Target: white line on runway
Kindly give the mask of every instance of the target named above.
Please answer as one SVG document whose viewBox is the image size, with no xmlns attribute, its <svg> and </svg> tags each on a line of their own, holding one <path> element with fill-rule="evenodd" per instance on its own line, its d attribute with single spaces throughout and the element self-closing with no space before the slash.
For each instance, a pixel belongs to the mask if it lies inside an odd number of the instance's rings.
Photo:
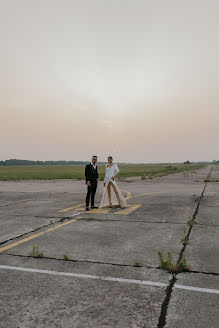
<svg viewBox="0 0 219 328">
<path fill-rule="evenodd" d="M 219 290 L 215 289 L 202 288 L 189 286 L 185 286 L 176 284 L 175 283 L 174 288 L 187 290 L 192 291 L 204 292 L 206 293 L 219 294 Z"/>
<path fill-rule="evenodd" d="M 67 272 L 63 272 L 46 270 L 29 268 L 12 266 L 0 265 L 0 269 L 7 270 L 12 270 L 28 272 L 39 273 L 55 275 L 73 277 L 78 278 L 91 279 L 98 280 L 111 281 L 124 283 L 144 285 L 154 286 L 161 287 L 166 287 L 169 285 L 166 283 L 164 283 L 149 281 L 130 279 L 120 278 L 108 277 L 93 275 L 84 274 Z M 192 291 L 204 292 L 206 293 L 219 294 L 219 290 L 215 289 L 202 288 L 189 286 L 185 286 L 176 284 L 174 288 L 182 289 Z"/>
</svg>

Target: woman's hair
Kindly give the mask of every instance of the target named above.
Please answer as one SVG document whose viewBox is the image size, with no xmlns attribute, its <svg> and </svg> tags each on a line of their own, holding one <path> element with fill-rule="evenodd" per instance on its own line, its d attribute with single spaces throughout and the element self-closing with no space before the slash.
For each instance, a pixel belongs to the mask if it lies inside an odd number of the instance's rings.
<svg viewBox="0 0 219 328">
<path fill-rule="evenodd" d="M 112 156 L 108 156 L 108 160 L 109 158 L 113 159 Z"/>
</svg>

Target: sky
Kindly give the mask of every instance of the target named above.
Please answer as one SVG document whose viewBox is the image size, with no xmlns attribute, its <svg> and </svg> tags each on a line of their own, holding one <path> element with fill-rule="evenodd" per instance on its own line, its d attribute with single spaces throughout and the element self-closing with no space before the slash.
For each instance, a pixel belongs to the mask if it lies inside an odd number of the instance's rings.
<svg viewBox="0 0 219 328">
<path fill-rule="evenodd" d="M 112 155 L 117 162 L 143 163 L 197 161 L 218 159 L 219 129 L 219 1 L 213 0 L 86 0 L 0 0 L 0 161 L 12 158 L 36 160 L 89 160 L 94 153 L 100 161 L 106 161 L 108 155 Z"/>
</svg>

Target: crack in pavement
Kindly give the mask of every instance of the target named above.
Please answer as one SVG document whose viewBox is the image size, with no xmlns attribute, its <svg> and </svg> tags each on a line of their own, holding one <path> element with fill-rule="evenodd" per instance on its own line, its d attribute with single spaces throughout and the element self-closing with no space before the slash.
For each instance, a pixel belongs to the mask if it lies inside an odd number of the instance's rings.
<svg viewBox="0 0 219 328">
<path fill-rule="evenodd" d="M 24 200 L 16 202 L 3 205 L 0 205 L 0 207 L 4 207 L 14 205 L 25 202 L 32 200 L 33 199 L 27 199 L 25 200 Z"/>
<path fill-rule="evenodd" d="M 217 272 L 209 272 L 203 271 L 191 270 L 187 269 L 189 270 L 184 270 L 183 272 L 179 272 L 177 275 L 181 274 L 182 273 L 196 273 L 200 274 L 201 272 L 201 274 L 210 275 L 219 276 L 219 273 Z"/>
<path fill-rule="evenodd" d="M 166 316 L 167 310 L 172 293 L 173 288 L 176 281 L 176 277 L 177 276 L 173 275 L 169 285 L 168 286 L 165 291 L 166 295 L 166 296 L 161 306 L 161 312 L 159 317 L 159 321 L 157 327 L 158 328 L 163 328 L 165 326 L 166 322 Z"/>
<path fill-rule="evenodd" d="M 178 273 L 173 273 L 172 276 L 170 283 L 165 292 L 166 294 L 166 296 L 162 304 L 158 323 L 157 328 L 164 328 L 166 324 L 166 317 L 170 299 L 171 299 L 172 291 L 174 286 L 177 279 L 176 277 Z M 198 201 L 196 208 L 192 217 L 192 222 L 194 222 L 197 216 L 199 210 L 200 204 L 204 194 L 208 181 L 206 181 Z M 186 248 L 187 244 L 183 244 L 183 246 L 179 254 L 179 257 L 177 261 L 177 265 L 181 261 Z M 187 238 L 189 239 L 190 234 L 193 227 L 193 224 L 189 229 L 187 234 L 186 237 Z M 211 166 L 210 173 L 212 169 L 212 167 Z"/>
<path fill-rule="evenodd" d="M 71 219 L 72 219 L 72 217 L 70 218 L 71 217 L 67 218 L 63 217 L 58 220 L 47 224 L 39 227 L 33 230 L 31 230 L 18 236 L 8 239 L 4 241 L 0 242 L 0 245 L 2 245 L 10 241 L 11 241 L 21 238 L 26 235 L 31 234 L 42 229 L 55 224 L 60 222 L 64 222 L 65 220 L 67 221 Z M 53 219 L 55 218 L 51 217 L 49 218 Z"/>
<path fill-rule="evenodd" d="M 99 261 L 95 261 L 82 259 L 83 260 L 75 259 L 69 259 L 67 260 L 60 258 L 45 256 L 44 256 L 39 259 L 50 260 L 54 260 L 61 261 L 85 263 L 100 264 L 116 266 L 124 267 L 145 268 L 153 269 L 157 269 L 161 270 L 157 267 L 153 266 L 146 266 L 140 265 L 142 266 L 137 266 L 130 264 L 116 263 Z M 31 258 L 37 258 L 31 255 L 16 254 L 10 253 L 0 253 L 0 255 L 6 255 L 18 257 Z"/>
</svg>

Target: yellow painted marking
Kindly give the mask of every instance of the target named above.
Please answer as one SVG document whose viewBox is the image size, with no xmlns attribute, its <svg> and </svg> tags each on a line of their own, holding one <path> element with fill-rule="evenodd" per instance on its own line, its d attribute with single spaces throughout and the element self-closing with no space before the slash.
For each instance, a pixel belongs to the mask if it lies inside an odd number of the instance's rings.
<svg viewBox="0 0 219 328">
<path fill-rule="evenodd" d="M 35 234 L 25 238 L 13 243 L 8 245 L 1 248 L 0 249 L 0 253 L 4 251 L 9 249 L 26 242 L 30 240 L 34 239 L 48 232 L 53 231 L 64 226 L 74 222 L 83 217 L 79 217 L 74 219 L 73 219 L 61 224 L 55 226 L 46 230 Z"/>
<path fill-rule="evenodd" d="M 87 213 L 91 213 L 94 214 L 92 213 L 101 214 L 108 214 L 110 212 L 111 208 L 106 207 L 104 208 L 92 209 Z"/>
<path fill-rule="evenodd" d="M 117 214 L 126 215 L 130 213 L 141 206 L 143 206 L 140 204 L 136 205 L 132 204 L 130 205 L 124 209 L 116 208 L 112 208 L 112 209 L 108 207 L 101 208 L 95 209 L 90 209 L 89 212 L 85 212 L 87 211 L 83 208 L 81 209 L 78 208 L 77 210 L 80 210 L 84 212 L 84 213 L 93 214 Z"/>
<path fill-rule="evenodd" d="M 162 191 L 148 193 L 144 193 L 136 195 L 134 195 L 132 196 L 131 192 L 124 190 L 121 191 L 124 192 L 127 194 L 125 197 L 126 200 L 138 197 L 145 196 L 149 196 L 151 195 L 163 193 Z M 57 212 L 63 213 L 73 210 L 77 209 L 78 210 L 82 210 L 83 212 L 84 208 L 85 207 L 81 207 L 86 205 L 83 203 L 79 204 L 78 204 L 68 208 L 60 210 Z M 98 213 L 101 213 L 99 210 Z M 93 209 L 92 212 L 94 211 Z"/>
<path fill-rule="evenodd" d="M 142 206 L 141 204 L 137 204 L 123 209 L 121 209 L 118 211 L 112 214 L 121 215 L 127 215 L 131 213 L 133 211 Z"/>
<path fill-rule="evenodd" d="M 80 203 L 82 204 L 78 204 L 68 208 L 57 211 L 60 213 L 64 213 L 75 209 L 80 210 L 84 210 L 84 207 L 82 208 L 81 206 L 85 206 L 85 203 Z M 127 196 L 125 198 L 126 200 L 130 198 L 131 197 L 131 193 L 127 191 L 123 190 L 123 192 L 127 193 Z M 93 209 L 92 212 L 94 211 Z M 100 213 L 99 211 L 98 213 Z"/>
</svg>

